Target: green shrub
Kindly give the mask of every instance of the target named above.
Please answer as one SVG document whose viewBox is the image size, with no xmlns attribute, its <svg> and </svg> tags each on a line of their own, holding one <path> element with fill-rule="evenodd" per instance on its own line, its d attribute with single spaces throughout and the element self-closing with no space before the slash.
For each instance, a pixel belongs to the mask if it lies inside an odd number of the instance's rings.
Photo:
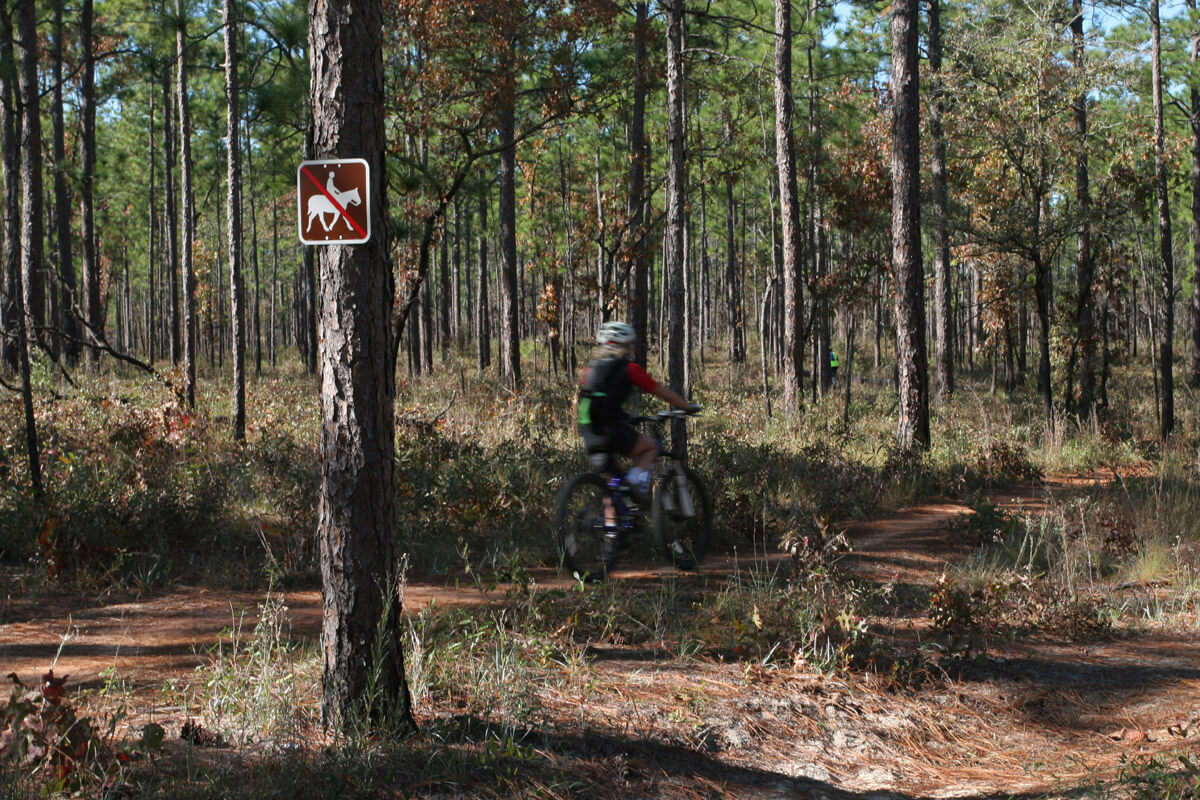
<svg viewBox="0 0 1200 800">
<path fill-rule="evenodd" d="M 1194 800 L 1200 797 L 1200 768 L 1195 761 L 1195 755 L 1180 753 L 1172 755 L 1141 756 L 1123 759 L 1116 782 L 1120 796 L 1129 800 Z"/>
</svg>

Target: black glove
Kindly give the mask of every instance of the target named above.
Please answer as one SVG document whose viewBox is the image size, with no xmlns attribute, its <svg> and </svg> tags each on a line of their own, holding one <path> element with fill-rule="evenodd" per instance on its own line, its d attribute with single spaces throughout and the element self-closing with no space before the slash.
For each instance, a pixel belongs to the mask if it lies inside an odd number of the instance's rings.
<svg viewBox="0 0 1200 800">
<path fill-rule="evenodd" d="M 700 412 L 701 408 L 698 404 L 694 403 L 689 403 L 686 408 L 686 412 L 689 414 L 696 414 Z"/>
</svg>

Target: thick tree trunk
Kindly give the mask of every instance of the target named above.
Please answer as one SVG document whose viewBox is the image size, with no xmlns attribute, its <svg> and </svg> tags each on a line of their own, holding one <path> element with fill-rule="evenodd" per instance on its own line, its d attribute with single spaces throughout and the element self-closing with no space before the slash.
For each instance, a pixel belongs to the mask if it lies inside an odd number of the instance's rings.
<svg viewBox="0 0 1200 800">
<path fill-rule="evenodd" d="M 370 170 L 371 241 L 358 245 L 320 248 L 320 354 L 322 425 L 320 447 L 322 479 L 319 512 L 324 615 L 322 641 L 324 652 L 323 718 L 327 726 L 341 728 L 363 719 L 389 724 L 405 732 L 416 730 L 403 666 L 401 606 L 396 584 L 398 561 L 394 499 L 394 413 L 395 391 L 392 337 L 394 285 L 389 259 L 385 169 L 384 94 L 382 46 L 383 15 L 380 0 L 312 0 L 310 7 L 311 96 L 316 158 L 365 157 Z"/>
<path fill-rule="evenodd" d="M 500 263 L 500 356 L 501 372 L 511 391 L 520 392 L 521 377 L 517 255 L 515 222 L 516 208 L 515 190 L 516 178 L 515 147 L 515 86 L 510 85 L 500 115 L 499 136 L 502 149 L 500 155 L 498 221 L 498 232 Z"/>
<path fill-rule="evenodd" d="M 1174 323 L 1174 271 L 1169 196 L 1164 149 L 1163 95 L 1161 53 L 1161 31 L 1158 0 L 1151 0 L 1152 69 L 1154 123 L 1154 147 L 1157 203 L 1159 219 L 1161 270 L 1161 298 L 1163 318 L 1160 332 L 1159 361 L 1161 372 L 1161 436 L 1165 440 L 1172 434 L 1175 422 L 1174 402 L 1173 349 Z"/>
<path fill-rule="evenodd" d="M 829 273 L 829 261 L 824 223 L 820 179 L 824 154 L 823 129 L 819 117 L 817 80 L 814 55 L 818 39 L 811 37 L 806 48 L 808 95 L 808 151 L 809 155 L 807 182 L 808 225 L 812 274 L 815 286 L 823 286 Z M 831 316 L 827 291 L 815 289 L 813 299 L 813 313 L 816 317 L 814 341 L 813 379 L 814 397 L 824 397 L 831 385 L 833 376 L 830 355 L 832 351 Z M 817 12 L 817 0 L 810 0 L 806 13 L 809 25 Z"/>
<path fill-rule="evenodd" d="M 1190 124 L 1192 136 L 1192 210 L 1191 233 L 1193 248 L 1193 292 L 1191 298 L 1191 371 L 1190 382 L 1193 387 L 1200 387 L 1200 89 L 1190 87 Z"/>
<path fill-rule="evenodd" d="M 685 307 L 686 231 L 686 165 L 684 103 L 684 65 L 683 61 L 684 17 L 683 0 L 669 0 L 667 8 L 667 39 L 668 153 L 666 242 L 667 314 L 667 360 L 668 381 L 672 389 L 686 397 Z"/>
<path fill-rule="evenodd" d="M 924 285 L 920 233 L 920 190 L 918 38 L 917 0 L 898 0 L 893 6 L 892 41 L 893 144 L 892 151 L 893 198 L 892 211 L 892 257 L 896 291 L 897 358 L 899 403 L 897 440 L 901 450 L 926 449 L 930 443 L 928 378 L 925 330 Z"/>
<path fill-rule="evenodd" d="M 245 295 L 243 283 L 243 258 L 240 124 L 237 38 L 239 34 L 239 20 L 234 0 L 223 0 L 223 18 L 225 53 L 225 86 L 227 121 L 227 186 L 226 207 L 231 309 L 230 315 L 233 368 L 233 441 L 245 440 L 246 413 L 245 402 Z"/>
<path fill-rule="evenodd" d="M 792 129 L 794 110 L 792 91 L 792 33 L 790 0 L 775 0 L 775 47 L 774 82 L 775 137 L 780 203 L 783 292 L 783 387 L 785 408 L 792 410 L 802 402 L 803 344 L 802 338 L 803 290 L 800 273 L 801 255 L 801 231 L 795 143 Z"/>
<path fill-rule="evenodd" d="M 34 0 L 18 0 L 16 7 L 17 22 L 16 51 L 18 66 L 17 76 L 20 101 L 21 180 L 22 192 L 21 263 L 23 297 L 27 342 L 40 341 L 40 332 L 45 323 L 44 304 L 44 241 L 41 120 L 39 108 L 39 89 L 37 71 L 38 49 L 36 8 Z"/>
<path fill-rule="evenodd" d="M 93 33 L 93 0 L 83 0 L 81 16 L 81 53 L 83 61 L 80 86 L 81 146 L 81 226 L 80 230 L 85 324 L 98 337 L 105 339 L 106 312 L 102 289 L 101 265 L 97 250 L 97 237 L 94 220 L 94 191 L 96 164 L 96 129 L 95 68 Z M 95 366 L 99 359 L 100 349 L 89 349 L 88 360 Z"/>
<path fill-rule="evenodd" d="M 630 307 L 630 322 L 637 335 L 634 358 L 637 363 L 645 365 L 648 352 L 648 325 L 650 261 L 648 252 L 647 209 L 645 185 L 645 172 L 649 157 L 649 147 L 645 131 L 645 114 L 649 75 L 649 66 L 647 46 L 648 32 L 648 2 L 638 2 L 635 6 L 634 47 L 634 69 L 630 126 L 627 214 L 630 235 L 632 266 Z"/>
<path fill-rule="evenodd" d="M 157 203 L 156 186 L 157 174 L 155 130 L 155 112 L 154 95 L 156 87 L 152 78 L 148 86 L 149 107 L 148 132 L 148 161 L 147 210 L 147 305 L 149 309 L 149 319 L 156 319 L 156 290 L 159 273 L 157 262 L 159 243 L 157 237 Z M 156 344 L 150 324 L 146 328 L 145 350 L 149 364 L 153 364 L 157 354 Z M 132 350 L 136 347 L 135 338 L 131 337 L 127 350 Z M 126 290 L 131 291 L 130 283 L 126 280 Z"/>
<path fill-rule="evenodd" d="M 1078 370 L 1079 385 L 1077 407 L 1082 414 L 1091 415 L 1095 406 L 1096 347 L 1097 341 L 1094 318 L 1094 287 L 1095 273 L 1091 239 L 1092 231 L 1087 145 L 1088 129 L 1087 106 L 1088 102 L 1086 92 L 1081 92 L 1075 97 L 1073 113 L 1077 146 L 1075 194 L 1080 222 L 1077 229 L 1076 308 L 1076 322 Z M 1085 70 L 1084 18 L 1082 0 L 1073 0 L 1073 18 L 1071 23 L 1074 68 L 1081 76 Z"/>
<path fill-rule="evenodd" d="M 180 366 L 183 356 L 183 335 L 179 243 L 180 224 L 174 171 L 176 163 L 174 118 L 172 97 L 170 66 L 164 62 L 162 79 L 163 101 L 163 127 L 162 136 L 164 188 L 165 233 L 167 285 L 169 295 L 167 305 L 170 357 L 173 366 Z"/>
<path fill-rule="evenodd" d="M 20 249 L 20 148 L 17 136 L 13 78 L 15 67 L 12 33 L 9 15 L 5 10 L 0 16 L 0 167 L 3 171 L 3 248 L 0 269 L 0 367 L 15 373 L 19 370 L 18 343 L 21 339 L 18 316 L 23 314 L 20 295 L 22 291 Z"/>
<path fill-rule="evenodd" d="M 77 363 L 81 350 L 79 342 L 80 333 L 73 307 L 76 301 L 76 277 L 72 253 L 71 213 L 67 179 L 68 166 L 65 149 L 65 127 L 63 97 L 63 1 L 59 0 L 54 6 L 53 83 L 53 101 L 54 210 L 58 258 L 58 295 L 56 324 L 58 329 L 55 337 L 61 344 L 57 349 L 71 365 Z"/>
<path fill-rule="evenodd" d="M 187 85 L 187 41 L 182 0 L 175 0 L 175 13 L 181 19 L 176 34 L 176 89 L 179 127 L 181 248 L 182 296 L 181 320 L 182 324 L 182 358 L 185 376 L 184 399 L 189 408 L 194 408 L 196 403 L 197 349 L 197 319 L 193 252 L 195 219 L 191 148 L 191 131 L 190 108 Z"/>
<path fill-rule="evenodd" d="M 28 235 L 29 209 L 25 209 L 23 219 L 19 219 L 17 201 L 18 184 L 17 164 L 19 150 L 22 170 L 31 154 L 26 151 L 29 134 L 23 127 L 29 110 L 25 107 L 25 99 L 31 90 L 36 101 L 36 63 L 32 64 L 32 75 L 26 74 L 29 68 L 27 47 L 36 45 L 34 5 L 18 3 L 19 26 L 29 29 L 19 32 L 17 49 L 13 48 L 13 33 L 6 10 L 0 9 L 4 29 L 0 31 L 0 68 L 5 68 L 1 79 L 4 107 L 0 114 L 2 125 L 5 202 L 4 211 L 5 255 L 5 335 L 12 335 L 11 350 L 20 378 L 30 482 L 34 492 L 40 494 L 42 489 L 39 442 L 32 396 L 29 325 L 32 316 L 24 304 L 32 292 L 27 283 L 27 262 L 16 246 L 19 236 L 22 248 Z M 7 75 L 17 75 L 22 130 L 18 136 L 16 129 L 17 121 L 10 112 L 14 104 L 12 86 Z M 24 200 L 29 189 L 29 176 L 21 175 L 20 189 Z M 39 131 L 37 161 L 38 196 L 40 199 L 40 135 Z M 40 226 L 35 241 L 40 242 Z M 35 102 L 33 117 L 37 119 Z M 20 234 L 17 229 L 26 226 Z"/>
<path fill-rule="evenodd" d="M 935 253 L 935 281 L 934 296 L 936 327 L 938 397 L 943 404 L 954 392 L 954 342 L 951 306 L 950 242 L 948 218 L 948 200 L 946 166 L 946 145 L 942 122 L 944 89 L 942 83 L 942 50 L 940 12 L 941 0 L 930 0 L 928 43 L 933 95 L 931 105 L 930 132 L 932 143 L 932 157 L 931 161 L 932 185 L 933 234 Z"/>
</svg>

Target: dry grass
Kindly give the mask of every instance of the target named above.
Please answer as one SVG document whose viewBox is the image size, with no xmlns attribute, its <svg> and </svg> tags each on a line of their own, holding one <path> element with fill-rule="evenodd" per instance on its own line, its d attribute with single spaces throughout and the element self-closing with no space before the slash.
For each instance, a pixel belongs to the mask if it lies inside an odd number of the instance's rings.
<svg viewBox="0 0 1200 800">
<path fill-rule="evenodd" d="M 407 665 L 423 734 L 402 743 L 374 733 L 333 739 L 320 730 L 315 712 L 320 650 L 279 623 L 241 626 L 239 646 L 212 653 L 210 665 L 165 687 L 131 680 L 88 697 L 86 709 L 98 719 L 124 709 L 121 729 L 131 738 L 152 721 L 170 734 L 163 750 L 113 768 L 138 797 L 790 797 L 1048 796 L 1121 779 L 1132 755 L 1158 756 L 1196 744 L 1200 720 L 1176 719 L 1196 694 L 1194 635 L 1200 594 L 1197 465 L 1185 446 L 1167 453 L 1160 469 L 1131 475 L 1141 431 L 1126 441 L 1064 419 L 1047 429 L 1032 403 L 965 391 L 936 414 L 935 450 L 922 460 L 905 460 L 891 450 L 890 395 L 871 387 L 856 390 L 848 428 L 832 400 L 801 415 L 762 420 L 760 398 L 746 386 L 701 386 L 698 399 L 710 412 L 695 427 L 693 462 L 712 481 L 721 527 L 718 554 L 771 553 L 773 561 L 742 558 L 728 573 L 626 575 L 602 587 L 574 588 L 539 580 L 549 564 L 545 525 L 556 482 L 584 465 L 571 425 L 571 380 L 535 375 L 519 398 L 504 393 L 495 380 L 458 364 L 438 377 L 404 383 L 399 396 L 400 513 L 416 579 L 488 589 L 478 607 L 436 609 L 410 619 Z M 256 556 L 243 581 L 312 579 L 311 495 L 296 489 L 309 479 L 313 407 L 306 378 L 260 384 L 252 445 L 241 451 L 222 438 L 218 405 L 156 461 L 189 481 L 152 486 L 149 497 L 203 484 L 220 490 L 202 507 L 178 506 L 202 542 L 220 520 L 221 544 Z M 973 618 L 993 626 L 965 653 L 932 623 L 928 599 L 937 576 L 965 545 L 936 526 L 888 541 L 876 557 L 905 580 L 868 579 L 831 555 L 789 573 L 776 545 L 835 520 L 861 519 L 922 497 L 951 495 L 982 509 L 1004 482 L 1062 466 L 1119 468 L 1122 478 L 1102 487 L 1064 488 L 994 525 L 971 530 L 973 554 L 948 572 L 965 590 L 1004 585 L 1004 598 Z M 55 481 L 74 474 L 85 497 L 103 498 L 115 475 L 100 470 L 98 428 L 171 425 L 171 413 L 149 419 L 119 407 L 72 416 L 77 400 L 40 413 L 54 439 L 77 452 L 50 464 Z M 217 749 L 179 741 L 179 728 L 191 719 L 231 746 Z M 0 496 L 6 525 L 30 508 L 9 485 Z M 86 505 L 63 494 L 80 530 L 87 530 Z M 1108 616 L 1109 630 L 1088 629 L 1089 611 Z M 143 572 L 138 591 L 153 592 L 162 584 Z M 159 518 L 123 517 L 137 531 Z M 129 384 L 112 382 L 102 392 L 119 395 Z M 7 783 L 0 798 L 26 796 Z"/>
</svg>

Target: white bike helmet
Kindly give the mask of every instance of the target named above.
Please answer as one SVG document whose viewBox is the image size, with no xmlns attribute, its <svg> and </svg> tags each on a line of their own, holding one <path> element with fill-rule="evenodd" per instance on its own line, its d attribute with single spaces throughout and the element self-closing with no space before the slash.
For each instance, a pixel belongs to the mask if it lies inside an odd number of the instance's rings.
<svg viewBox="0 0 1200 800">
<path fill-rule="evenodd" d="M 637 338 L 633 327 L 623 322 L 615 321 L 610 321 L 602 324 L 596 336 L 597 343 L 601 345 L 614 344 L 619 345 L 626 345 L 634 343 Z"/>
</svg>

